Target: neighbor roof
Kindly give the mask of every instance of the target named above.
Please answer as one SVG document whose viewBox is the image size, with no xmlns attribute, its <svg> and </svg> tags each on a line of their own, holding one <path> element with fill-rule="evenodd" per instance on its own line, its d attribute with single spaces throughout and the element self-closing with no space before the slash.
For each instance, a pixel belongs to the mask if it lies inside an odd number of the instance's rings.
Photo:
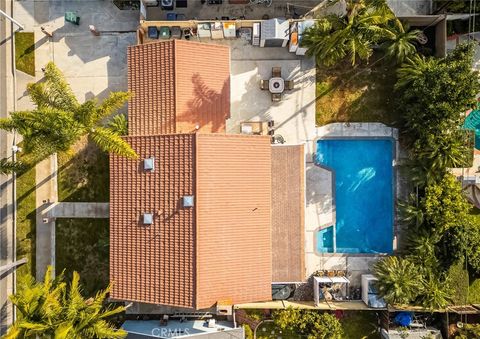
<svg viewBox="0 0 480 339">
<path fill-rule="evenodd" d="M 113 284 L 110 297 L 117 299 L 200 309 L 212 307 L 217 301 L 235 303 L 269 300 L 271 296 L 272 263 L 271 254 L 271 149 L 269 136 L 253 136 L 197 133 L 149 136 L 130 136 L 125 139 L 140 156 L 137 161 L 110 154 L 110 278 Z M 186 195 L 194 195 L 194 207 L 182 207 L 182 198 Z M 154 157 L 154 171 L 146 171 L 143 167 L 143 159 Z M 152 225 L 143 225 L 143 213 L 153 213 Z"/>
<path fill-rule="evenodd" d="M 272 147 L 272 161 L 271 165 L 272 177 L 272 282 L 300 282 L 305 280 L 304 243 L 305 178 L 305 158 L 303 145 L 277 145 Z"/>
<path fill-rule="evenodd" d="M 129 135 L 148 135 L 178 133 L 190 133 L 195 131 L 197 124 L 201 132 L 225 132 L 225 121 L 230 115 L 230 51 L 228 46 L 215 45 L 181 40 L 169 40 L 160 42 L 129 46 L 128 51 L 128 89 L 133 95 L 128 104 Z"/>
</svg>

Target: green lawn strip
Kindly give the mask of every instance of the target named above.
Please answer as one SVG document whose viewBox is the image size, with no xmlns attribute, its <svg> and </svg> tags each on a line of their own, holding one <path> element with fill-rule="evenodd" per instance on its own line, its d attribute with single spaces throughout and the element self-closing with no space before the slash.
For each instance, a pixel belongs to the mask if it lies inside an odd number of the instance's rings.
<svg viewBox="0 0 480 339">
<path fill-rule="evenodd" d="M 74 270 L 80 273 L 85 295 L 91 295 L 108 285 L 109 279 L 109 219 L 57 219 L 56 228 L 56 268 L 58 273 L 66 269 L 66 277 L 70 278 Z M 59 201 L 80 202 L 108 202 L 109 196 L 109 174 L 108 155 L 102 152 L 93 144 L 89 144 L 85 147 L 85 139 L 82 142 L 72 147 L 73 151 L 66 152 L 58 154 L 58 189 Z"/>
<path fill-rule="evenodd" d="M 30 75 L 35 76 L 35 44 L 34 33 L 30 32 L 15 32 L 15 60 L 17 69 L 26 73 Z"/>
<path fill-rule="evenodd" d="M 360 67 L 344 71 L 340 69 L 326 70 L 317 68 L 316 98 L 316 124 L 319 126 L 334 122 L 382 122 L 389 125 L 398 125 L 399 119 L 393 108 L 393 88 L 395 77 L 394 71 L 390 67 L 377 66 L 369 68 L 364 68 Z"/>
<path fill-rule="evenodd" d="M 28 262 L 17 270 L 17 278 L 30 274 L 35 275 L 35 234 L 36 236 L 35 226 L 36 220 L 35 209 L 35 166 L 29 162 L 28 156 L 20 152 L 17 160 L 26 163 L 26 167 L 24 171 L 17 173 L 16 188 L 17 209 L 16 224 L 17 254 L 18 259 L 26 257 Z"/>
<path fill-rule="evenodd" d="M 58 274 L 65 269 L 67 281 L 71 278 L 73 270 L 79 272 L 84 293 L 85 296 L 92 296 L 98 291 L 107 287 L 109 280 L 109 224 L 108 219 L 57 219 L 56 224 L 56 270 Z"/>
<path fill-rule="evenodd" d="M 378 325 L 377 322 L 377 318 L 375 312 L 367 311 L 360 311 L 358 312 L 345 312 L 345 316 L 341 320 L 342 325 L 344 332 L 344 337 L 347 339 L 368 339 L 381 338 L 377 330 Z"/>
</svg>

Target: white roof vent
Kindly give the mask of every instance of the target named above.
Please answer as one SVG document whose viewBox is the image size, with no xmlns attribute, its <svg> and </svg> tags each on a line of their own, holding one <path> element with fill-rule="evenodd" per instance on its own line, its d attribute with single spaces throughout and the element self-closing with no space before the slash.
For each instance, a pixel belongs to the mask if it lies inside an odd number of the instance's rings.
<svg viewBox="0 0 480 339">
<path fill-rule="evenodd" d="M 183 207 L 193 207 L 194 205 L 194 196 L 183 196 L 182 200 L 183 204 Z"/>
<path fill-rule="evenodd" d="M 152 157 L 144 159 L 144 170 L 147 171 L 153 171 L 154 169 L 154 157 Z"/>
<path fill-rule="evenodd" d="M 153 214 L 149 213 L 144 213 L 143 216 L 143 224 L 146 225 L 151 225 L 153 222 Z"/>
</svg>

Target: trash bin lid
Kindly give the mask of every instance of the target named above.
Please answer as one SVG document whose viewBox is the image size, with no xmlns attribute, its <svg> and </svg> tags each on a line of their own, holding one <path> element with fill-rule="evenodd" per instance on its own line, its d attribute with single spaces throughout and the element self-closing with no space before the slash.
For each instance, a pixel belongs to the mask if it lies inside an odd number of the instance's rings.
<svg viewBox="0 0 480 339">
<path fill-rule="evenodd" d="M 169 38 L 170 36 L 170 31 L 169 27 L 165 26 L 161 26 L 159 29 L 159 36 L 163 38 Z"/>
</svg>

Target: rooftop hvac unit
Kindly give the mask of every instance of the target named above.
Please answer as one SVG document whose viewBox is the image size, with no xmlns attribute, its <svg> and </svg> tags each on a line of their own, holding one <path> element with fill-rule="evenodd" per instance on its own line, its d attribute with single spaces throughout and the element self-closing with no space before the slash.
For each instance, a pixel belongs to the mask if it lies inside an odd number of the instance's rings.
<svg viewBox="0 0 480 339">
<path fill-rule="evenodd" d="M 153 222 L 153 215 L 150 213 L 144 213 L 143 216 L 143 224 L 146 225 L 151 225 Z"/>
<path fill-rule="evenodd" d="M 154 157 L 152 157 L 144 159 L 144 170 L 147 171 L 153 171 L 154 169 Z"/>
<path fill-rule="evenodd" d="M 183 196 L 182 201 L 183 207 L 193 207 L 194 205 L 194 196 Z"/>
<path fill-rule="evenodd" d="M 161 0 L 160 5 L 161 3 L 161 8 L 164 10 L 172 10 L 174 9 L 173 0 Z"/>
</svg>

